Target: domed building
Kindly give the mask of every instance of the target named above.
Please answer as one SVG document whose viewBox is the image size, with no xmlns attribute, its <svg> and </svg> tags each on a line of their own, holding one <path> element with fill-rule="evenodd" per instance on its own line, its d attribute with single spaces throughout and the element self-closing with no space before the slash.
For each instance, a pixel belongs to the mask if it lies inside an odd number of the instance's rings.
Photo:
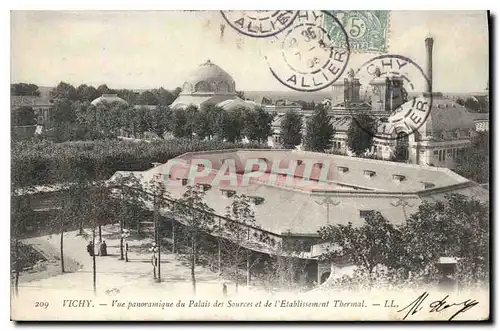
<svg viewBox="0 0 500 331">
<path fill-rule="evenodd" d="M 227 110 L 238 107 L 254 108 L 257 104 L 243 100 L 237 96 L 235 81 L 229 74 L 217 65 L 208 60 L 202 64 L 190 74 L 182 86 L 182 90 L 177 99 L 171 105 L 172 109 L 184 109 L 191 105 L 201 108 L 205 105 L 211 104 L 219 106 Z"/>
<path fill-rule="evenodd" d="M 114 103 L 119 103 L 123 105 L 128 105 L 127 101 L 117 96 L 119 95 L 115 94 L 103 94 L 102 96 L 95 99 L 90 103 L 93 105 L 97 105 L 104 102 L 109 104 Z"/>
<path fill-rule="evenodd" d="M 373 95 L 371 109 L 367 110 L 366 107 L 346 109 L 353 103 L 359 101 L 358 95 L 359 87 L 355 84 L 355 89 L 350 88 L 350 82 L 358 83 L 352 77 L 337 85 L 337 92 L 342 92 L 345 102 L 338 107 L 332 106 L 333 124 L 336 129 L 333 144 L 335 150 L 351 155 L 347 145 L 347 133 L 353 111 L 364 111 L 381 120 L 377 128 L 377 135 L 374 139 L 372 149 L 370 153 L 380 159 L 392 159 L 398 148 L 401 157 L 409 163 L 445 167 L 452 169 L 455 167 L 455 161 L 460 151 L 470 145 L 472 136 L 475 132 L 475 125 L 473 116 L 462 106 L 438 92 L 432 92 L 432 50 L 433 42 L 432 38 L 425 39 L 427 62 L 426 74 L 429 78 L 429 82 L 424 93 L 403 103 L 403 99 L 396 100 L 390 99 L 392 104 L 386 104 L 385 90 L 381 93 Z M 412 112 L 417 104 L 432 104 L 431 109 L 425 119 L 415 118 L 416 123 L 424 122 L 415 129 L 408 118 L 412 118 Z M 402 95 L 404 91 L 394 91 L 398 88 L 402 88 L 402 84 L 386 84 L 385 81 L 398 78 L 392 77 L 381 79 L 375 77 L 369 85 L 394 89 L 393 94 Z M 396 111 L 392 116 L 388 117 L 392 110 Z"/>
</svg>

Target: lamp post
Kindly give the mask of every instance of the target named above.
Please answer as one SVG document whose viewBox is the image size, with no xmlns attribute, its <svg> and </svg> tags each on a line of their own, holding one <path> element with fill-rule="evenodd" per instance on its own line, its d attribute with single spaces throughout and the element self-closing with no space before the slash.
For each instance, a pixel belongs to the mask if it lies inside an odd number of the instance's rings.
<svg viewBox="0 0 500 331">
<path fill-rule="evenodd" d="M 123 260 L 124 250 L 125 252 L 125 262 L 129 262 L 128 259 L 128 244 L 127 239 L 130 235 L 130 233 L 128 229 L 123 229 L 121 235 L 121 243 L 120 247 L 121 251 L 121 258 L 119 259 Z M 125 245 L 125 250 L 124 248 Z"/>
<path fill-rule="evenodd" d="M 330 223 L 329 217 L 330 211 L 329 213 L 330 205 L 335 206 L 339 205 L 341 203 L 337 201 L 335 201 L 329 196 L 327 196 L 321 201 L 315 201 L 320 205 L 326 205 L 327 209 L 327 225 L 331 224 Z"/>
<path fill-rule="evenodd" d="M 156 269 L 158 264 L 156 253 L 157 254 L 159 250 L 157 245 L 155 244 L 157 243 L 153 243 L 151 248 L 149 249 L 152 254 L 151 261 L 153 268 L 153 278 L 156 279 L 157 279 L 156 273 Z"/>
<path fill-rule="evenodd" d="M 405 221 L 407 220 L 406 207 L 413 207 L 413 205 L 410 205 L 407 201 L 402 198 L 399 198 L 396 203 L 391 203 L 392 206 L 397 207 L 401 206 L 402 207 L 405 220 Z"/>
</svg>

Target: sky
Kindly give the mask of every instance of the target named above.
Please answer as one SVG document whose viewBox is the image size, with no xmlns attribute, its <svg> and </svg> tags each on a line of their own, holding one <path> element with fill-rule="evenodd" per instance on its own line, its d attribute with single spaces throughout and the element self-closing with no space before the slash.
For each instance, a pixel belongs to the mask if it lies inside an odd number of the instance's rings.
<svg viewBox="0 0 500 331">
<path fill-rule="evenodd" d="M 106 84 L 112 88 L 128 88 L 135 89 L 164 87 L 170 89 L 180 86 L 193 70 L 208 59 L 221 67 L 234 78 L 237 90 L 256 91 L 284 91 L 289 90 L 271 75 L 263 54 L 267 48 L 268 38 L 252 38 L 242 35 L 227 25 L 221 38 L 220 26 L 224 21 L 219 11 L 213 11 L 12 11 L 11 16 L 11 83 L 28 82 L 43 86 L 54 86 L 62 80 L 76 86 L 83 83 L 95 85 Z M 431 35 L 434 39 L 433 91 L 460 93 L 484 91 L 488 82 L 489 56 L 487 15 L 485 11 L 391 11 L 389 34 L 389 53 L 407 56 L 423 67 L 425 63 L 424 38 Z M 366 54 L 352 53 L 348 67 L 356 68 L 377 54 Z"/>
</svg>

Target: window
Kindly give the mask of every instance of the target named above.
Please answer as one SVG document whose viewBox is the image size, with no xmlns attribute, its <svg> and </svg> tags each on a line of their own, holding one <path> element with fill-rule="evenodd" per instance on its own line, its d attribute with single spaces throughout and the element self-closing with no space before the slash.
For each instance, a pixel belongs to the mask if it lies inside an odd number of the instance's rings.
<svg viewBox="0 0 500 331">
<path fill-rule="evenodd" d="M 265 199 L 263 197 L 255 196 L 251 196 L 250 198 L 252 202 L 256 205 L 259 205 L 263 203 Z"/>
<path fill-rule="evenodd" d="M 337 167 L 338 171 L 343 173 L 348 172 L 349 168 L 344 166 L 339 166 Z"/>
<path fill-rule="evenodd" d="M 443 156 L 442 150 L 439 150 L 439 159 L 438 157 L 439 161 L 442 161 L 443 159 L 442 154 Z"/>
<path fill-rule="evenodd" d="M 432 183 L 428 182 L 422 182 L 423 186 L 424 189 L 428 189 L 433 187 L 436 186 Z"/>
<path fill-rule="evenodd" d="M 404 180 L 405 180 L 406 177 L 404 175 L 394 174 L 393 175 L 393 180 L 398 181 L 396 182 L 400 182 Z"/>
<path fill-rule="evenodd" d="M 374 210 L 360 210 L 359 213 L 360 217 L 363 218 L 364 218 L 369 215 L 369 214 L 374 212 Z"/>
<path fill-rule="evenodd" d="M 188 179 L 186 178 L 182 178 L 182 185 L 185 186 L 187 185 L 188 181 Z"/>
<path fill-rule="evenodd" d="M 376 172 L 371 170 L 364 170 L 363 172 L 365 177 L 371 177 L 375 176 Z"/>
<path fill-rule="evenodd" d="M 303 161 L 301 160 L 297 160 L 297 165 L 299 166 L 303 164 Z"/>
<path fill-rule="evenodd" d="M 230 198 L 234 196 L 236 192 L 233 190 L 220 189 L 220 190 L 222 194 L 223 195 L 228 198 Z"/>
<path fill-rule="evenodd" d="M 439 151 L 436 150 L 433 152 L 434 156 L 438 156 L 439 152 Z"/>
</svg>

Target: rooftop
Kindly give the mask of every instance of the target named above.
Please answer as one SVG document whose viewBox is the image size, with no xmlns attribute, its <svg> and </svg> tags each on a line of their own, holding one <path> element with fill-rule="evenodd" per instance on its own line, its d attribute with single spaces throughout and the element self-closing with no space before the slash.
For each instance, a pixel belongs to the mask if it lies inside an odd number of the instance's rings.
<svg viewBox="0 0 500 331">
<path fill-rule="evenodd" d="M 185 192 L 189 172 L 201 172 L 205 170 L 200 168 L 201 160 L 210 160 L 211 168 L 206 170 L 207 174 L 196 179 L 196 183 L 212 183 L 206 195 L 206 203 L 220 215 L 225 215 L 225 209 L 232 201 L 231 196 L 235 193 L 259 198 L 255 208 L 255 213 L 258 226 L 277 235 L 287 232 L 309 235 L 316 235 L 318 229 L 330 222 L 331 224 L 352 222 L 356 226 L 364 223 L 364 213 L 371 211 L 379 211 L 393 223 L 402 223 L 407 216 L 414 212 L 423 201 L 432 201 L 443 198 L 446 193 L 460 193 L 484 200 L 488 200 L 488 191 L 445 168 L 438 168 L 326 154 L 283 150 L 229 150 L 192 153 L 186 153 L 164 164 L 158 165 L 146 171 L 137 173 L 145 184 L 156 174 L 170 175 L 170 179 L 167 183 L 167 189 L 172 198 L 179 198 Z M 296 168 L 288 183 L 283 176 L 284 170 L 254 171 L 248 183 L 244 183 L 245 164 L 248 159 L 260 159 L 268 164 L 277 164 L 282 170 L 295 162 Z M 222 180 L 218 185 L 213 182 L 217 172 L 229 160 L 234 161 L 236 174 L 233 183 L 229 180 Z M 322 163 L 322 170 L 312 169 L 310 177 L 310 183 L 304 184 L 301 177 L 304 173 L 304 165 L 311 162 Z M 323 169 L 328 175 L 326 180 L 320 173 Z M 276 175 L 276 180 L 268 181 Z"/>
</svg>

